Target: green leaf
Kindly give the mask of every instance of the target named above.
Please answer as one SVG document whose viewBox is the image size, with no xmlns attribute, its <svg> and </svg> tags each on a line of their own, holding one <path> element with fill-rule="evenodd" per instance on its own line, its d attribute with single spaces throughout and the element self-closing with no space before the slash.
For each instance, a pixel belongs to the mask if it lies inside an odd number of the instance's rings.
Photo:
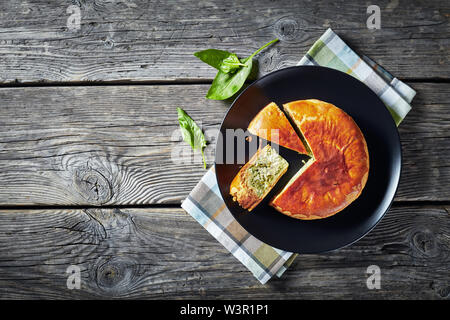
<svg viewBox="0 0 450 320">
<path fill-rule="evenodd" d="M 242 87 L 251 71 L 252 67 L 252 59 L 247 58 L 240 61 L 245 65 L 233 73 L 225 73 L 221 71 L 218 72 L 205 98 L 216 100 L 224 100 L 232 96 Z"/>
<path fill-rule="evenodd" d="M 185 142 L 189 143 L 193 150 L 200 150 L 203 160 L 205 170 L 206 168 L 206 162 L 203 150 L 206 146 L 206 140 L 202 131 L 190 116 L 182 109 L 178 107 L 177 109 L 179 125 L 181 130 L 182 136 Z"/>
<path fill-rule="evenodd" d="M 232 53 L 226 51 L 214 49 L 206 49 L 208 50 L 199 51 L 194 53 L 194 55 L 202 61 L 215 68 L 219 71 L 223 61 L 223 60 L 227 59 Z"/>
<path fill-rule="evenodd" d="M 225 73 L 233 72 L 235 70 L 242 66 L 246 66 L 237 58 L 236 54 L 230 54 L 228 57 L 223 60 L 221 65 L 220 66 L 219 70 Z"/>
<path fill-rule="evenodd" d="M 236 67 L 236 63 L 234 62 L 232 69 L 225 73 L 219 66 L 219 70 L 205 98 L 216 100 L 224 100 L 231 97 L 237 92 L 238 92 L 245 82 L 252 70 L 253 62 L 253 57 L 261 51 L 270 45 L 278 41 L 278 39 L 274 39 L 257 50 L 253 54 L 247 58 L 240 60 L 241 66 Z"/>
<path fill-rule="evenodd" d="M 231 72 L 243 65 L 238 58 L 236 54 L 225 51 L 214 49 L 208 49 L 194 53 L 195 56 L 204 62 L 222 72 L 227 73 Z"/>
</svg>

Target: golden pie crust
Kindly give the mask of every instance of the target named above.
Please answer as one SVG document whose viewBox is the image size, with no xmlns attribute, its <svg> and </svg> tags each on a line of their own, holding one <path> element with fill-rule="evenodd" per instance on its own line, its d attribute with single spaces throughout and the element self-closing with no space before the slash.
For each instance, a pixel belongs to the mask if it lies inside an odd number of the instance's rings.
<svg viewBox="0 0 450 320">
<path fill-rule="evenodd" d="M 271 200 L 270 204 L 279 211 L 291 217 L 306 220 L 325 218 L 331 216 L 344 209 L 360 195 L 367 181 L 369 169 L 369 156 L 366 141 L 361 131 L 353 119 L 342 110 L 332 104 L 318 100 L 312 99 L 291 102 L 283 105 L 284 109 L 300 130 L 312 153 L 313 157 L 285 187 L 280 193 Z"/>
<path fill-rule="evenodd" d="M 286 116 L 274 102 L 272 102 L 264 107 L 254 118 L 251 122 L 248 127 L 249 132 L 269 141 L 272 141 L 284 147 L 298 152 L 302 154 L 307 154 L 305 147 Z M 274 136 L 274 134 L 278 133 L 278 137 Z M 276 130 L 278 131 L 271 131 Z"/>
</svg>

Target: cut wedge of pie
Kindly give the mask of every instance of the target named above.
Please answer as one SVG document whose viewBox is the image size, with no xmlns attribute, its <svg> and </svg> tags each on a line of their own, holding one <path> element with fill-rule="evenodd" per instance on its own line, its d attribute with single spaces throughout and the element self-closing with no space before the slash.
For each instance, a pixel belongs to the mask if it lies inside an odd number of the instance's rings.
<svg viewBox="0 0 450 320">
<path fill-rule="evenodd" d="M 233 180 L 230 186 L 230 194 L 233 198 L 233 200 L 238 202 L 241 207 L 250 211 L 260 203 L 262 199 L 266 196 L 281 177 L 288 170 L 288 162 L 283 158 L 273 149 L 268 144 L 264 148 L 260 148 L 244 166 L 240 170 Z"/>
<path fill-rule="evenodd" d="M 262 138 L 276 143 L 287 148 L 298 152 L 302 154 L 307 154 L 307 150 L 292 126 L 286 116 L 274 102 L 271 102 L 260 111 L 249 124 L 248 129 L 249 132 Z"/>
<path fill-rule="evenodd" d="M 278 195 L 273 198 L 270 203 L 274 208 L 283 213 L 294 218 L 309 220 L 328 217 L 342 210 L 357 198 L 361 193 L 367 181 L 369 169 L 369 157 L 365 138 L 357 125 L 349 115 L 339 108 L 329 103 L 314 99 L 295 101 L 282 105 L 301 132 L 312 157 L 289 182 Z"/>
</svg>

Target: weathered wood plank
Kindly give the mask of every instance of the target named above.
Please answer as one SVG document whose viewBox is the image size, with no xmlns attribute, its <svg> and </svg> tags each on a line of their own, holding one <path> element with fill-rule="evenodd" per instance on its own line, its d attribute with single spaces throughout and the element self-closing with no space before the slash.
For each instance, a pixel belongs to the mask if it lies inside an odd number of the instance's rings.
<svg viewBox="0 0 450 320">
<path fill-rule="evenodd" d="M 326 29 L 331 27 L 343 37 L 354 49 L 371 57 L 400 78 L 449 78 L 450 36 L 450 6 L 448 1 L 435 0 L 393 1 L 381 0 L 377 2 L 381 10 L 381 30 L 368 30 L 366 24 L 368 3 L 359 1 L 281 1 L 261 0 L 255 5 L 253 1 L 151 1 L 141 0 L 119 1 L 40 1 L 26 2 L 18 0 L 0 2 L 0 52 L 1 56 L 0 81 L 4 83 L 46 81 L 109 81 L 120 80 L 147 81 L 205 79 L 211 80 L 216 72 L 195 58 L 191 53 L 208 48 L 215 48 L 235 51 L 241 55 L 247 55 L 263 44 L 278 36 L 283 41 L 259 56 L 262 74 L 295 64 Z M 80 7 L 81 23 L 79 30 L 71 30 L 66 23 L 70 15 L 66 10 L 74 3 Z"/>
<path fill-rule="evenodd" d="M 208 85 L 138 86 L 11 88 L 0 89 L 2 108 L 0 115 L 0 205 L 123 205 L 165 203 L 180 203 L 195 185 L 204 173 L 200 157 L 193 158 L 189 146 L 181 141 L 175 107 L 180 105 L 196 120 L 202 123 L 211 142 L 205 151 L 210 164 L 213 160 L 215 134 L 229 103 L 203 99 Z M 449 86 L 445 84 L 431 84 L 413 83 L 418 92 L 412 110 L 400 127 L 403 150 L 403 171 L 396 200 L 449 200 L 450 196 L 448 185 L 450 178 L 450 141 Z M 187 151 L 187 158 L 178 152 L 180 148 Z"/>
<path fill-rule="evenodd" d="M 450 297 L 450 274 L 449 270 L 450 230 L 449 207 L 394 207 L 373 231 L 362 240 L 342 250 L 321 255 L 305 255 L 299 257 L 281 279 L 273 279 L 266 285 L 262 285 L 230 254 L 195 221 L 181 209 L 119 209 L 55 210 L 0 210 L 0 298 L 168 298 L 172 299 L 191 298 L 259 298 L 263 299 L 300 298 L 316 299 L 361 298 L 403 299 L 414 298 L 441 299 Z M 367 267 L 371 265 L 378 265 L 381 269 L 381 290 L 368 290 L 366 286 Z M 67 290 L 66 283 L 68 275 L 65 270 L 71 265 L 79 266 L 81 271 L 81 290 Z"/>
</svg>

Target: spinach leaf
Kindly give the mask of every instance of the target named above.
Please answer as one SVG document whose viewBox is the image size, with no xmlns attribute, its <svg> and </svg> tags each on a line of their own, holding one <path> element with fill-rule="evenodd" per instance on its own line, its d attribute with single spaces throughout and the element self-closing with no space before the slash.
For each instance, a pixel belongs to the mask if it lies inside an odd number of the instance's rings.
<svg viewBox="0 0 450 320">
<path fill-rule="evenodd" d="M 223 60 L 221 65 L 220 66 L 219 70 L 225 73 L 233 72 L 235 70 L 242 66 L 245 66 L 245 64 L 241 63 L 236 54 L 230 54 L 228 57 Z"/>
<path fill-rule="evenodd" d="M 238 58 L 236 54 L 225 51 L 213 49 L 208 49 L 194 53 L 194 55 L 204 62 L 222 72 L 227 73 L 231 72 L 243 65 Z"/>
<path fill-rule="evenodd" d="M 205 98 L 216 100 L 224 100 L 232 96 L 242 87 L 251 71 L 253 63 L 252 59 L 247 58 L 240 61 L 245 65 L 237 71 L 233 73 L 225 73 L 221 71 L 218 72 Z"/>
<path fill-rule="evenodd" d="M 182 135 L 185 142 L 189 143 L 194 151 L 198 149 L 201 152 L 205 170 L 206 168 L 206 162 L 203 149 L 206 147 L 206 140 L 202 131 L 190 116 L 182 109 L 178 107 L 177 109 L 179 125 L 180 125 Z"/>
<path fill-rule="evenodd" d="M 219 70 L 220 70 L 220 65 L 221 67 L 223 61 L 229 57 L 232 53 L 226 51 L 214 49 L 206 49 L 208 50 L 199 51 L 194 53 L 194 55 L 202 61 L 215 68 Z"/>
<path fill-rule="evenodd" d="M 257 50 L 251 55 L 247 58 L 238 61 L 243 65 L 237 65 L 235 61 L 233 65 L 232 63 L 233 68 L 227 72 L 224 72 L 219 66 L 219 70 L 206 96 L 209 99 L 219 100 L 223 100 L 229 98 L 235 94 L 242 87 L 250 73 L 252 69 L 253 63 L 253 57 L 261 51 L 270 45 L 278 41 L 278 39 L 274 39 Z"/>
</svg>

